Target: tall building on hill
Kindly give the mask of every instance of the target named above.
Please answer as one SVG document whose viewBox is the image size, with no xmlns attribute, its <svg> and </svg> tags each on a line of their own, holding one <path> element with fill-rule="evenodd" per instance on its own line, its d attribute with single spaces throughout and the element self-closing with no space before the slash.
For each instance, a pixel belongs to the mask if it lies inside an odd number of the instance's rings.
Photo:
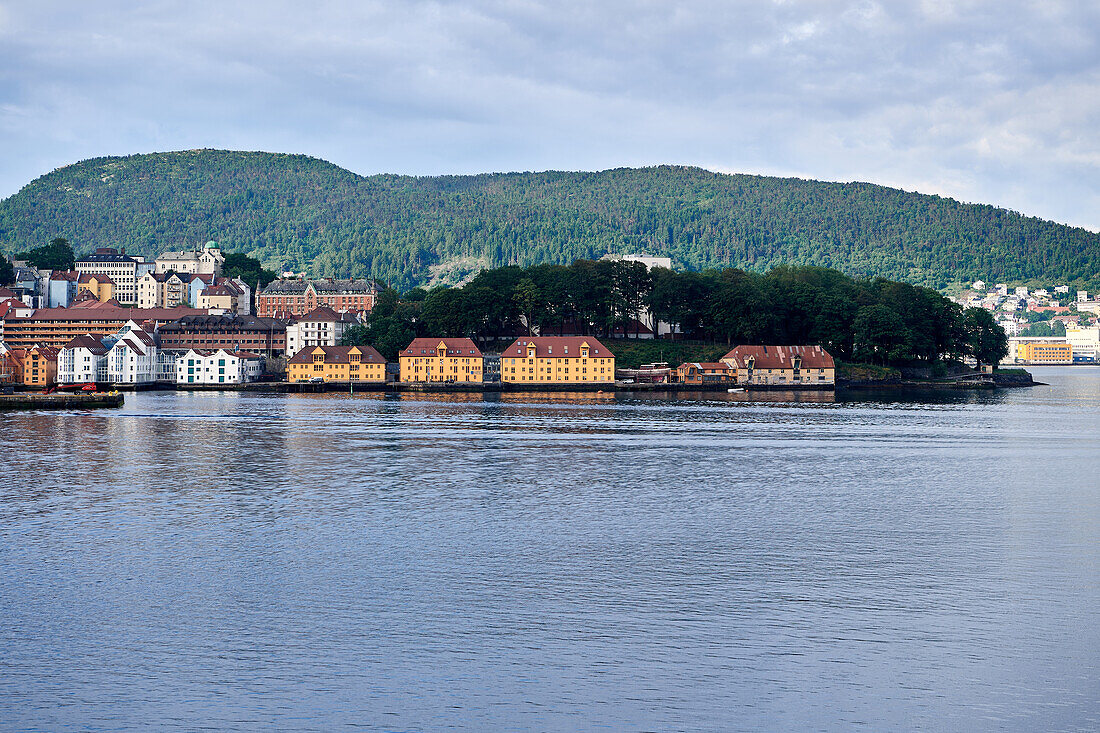
<svg viewBox="0 0 1100 733">
<path fill-rule="evenodd" d="M 348 311 L 369 312 L 372 308 L 378 291 L 377 284 L 371 280 L 274 280 L 256 296 L 256 313 L 261 316 L 302 316 L 321 306 L 326 306 L 338 312 Z"/>
<path fill-rule="evenodd" d="M 74 269 L 81 274 L 96 275 L 106 275 L 111 278 L 114 286 L 114 298 L 124 305 L 132 306 L 137 304 L 137 280 L 143 273 L 154 270 L 154 263 L 149 263 L 139 256 L 131 256 L 112 248 L 98 248 L 91 254 L 78 258 Z"/>
<path fill-rule="evenodd" d="M 211 274 L 220 277 L 225 260 L 217 242 L 209 241 L 200 249 L 189 251 L 172 251 L 161 254 L 155 261 L 155 270 L 158 274 L 171 272 L 193 274 Z"/>
</svg>

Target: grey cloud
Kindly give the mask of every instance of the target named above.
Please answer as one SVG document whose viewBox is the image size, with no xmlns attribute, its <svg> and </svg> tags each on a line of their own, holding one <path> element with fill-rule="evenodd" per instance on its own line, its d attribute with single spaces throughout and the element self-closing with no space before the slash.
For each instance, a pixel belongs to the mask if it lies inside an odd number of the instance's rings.
<svg viewBox="0 0 1100 733">
<path fill-rule="evenodd" d="M 518 0 L 467 2 L 195 2 L 0 3 L 0 139 L 7 154 L 0 161 L 0 194 L 57 165 L 96 155 L 208 146 L 307 152 L 359 171 L 427 173 L 556 168 L 586 169 L 667 162 L 703 165 L 718 170 L 792 174 L 831 180 L 869 180 L 1004 206 L 1098 229 L 1100 81 L 1100 6 L 1052 2 L 697 2 L 542 2 Z"/>
</svg>

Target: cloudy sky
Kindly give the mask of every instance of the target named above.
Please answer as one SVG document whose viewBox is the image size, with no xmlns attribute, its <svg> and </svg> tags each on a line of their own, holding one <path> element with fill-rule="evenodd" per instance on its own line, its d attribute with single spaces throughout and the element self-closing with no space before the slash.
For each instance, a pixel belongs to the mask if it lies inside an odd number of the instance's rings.
<svg viewBox="0 0 1100 733">
<path fill-rule="evenodd" d="M 423 174 L 556 169 L 597 169 L 665 163 L 694 164 L 714 170 L 874 182 L 1003 206 L 1064 222 L 1100 230 L 1100 2 L 928 0 L 921 2 L 774 1 L 675 2 L 490 0 L 458 2 L 301 0 L 145 0 L 0 0 L 0 197 L 56 167 L 87 157 L 205 147 L 310 153 L 361 173 L 388 172 Z"/>
</svg>

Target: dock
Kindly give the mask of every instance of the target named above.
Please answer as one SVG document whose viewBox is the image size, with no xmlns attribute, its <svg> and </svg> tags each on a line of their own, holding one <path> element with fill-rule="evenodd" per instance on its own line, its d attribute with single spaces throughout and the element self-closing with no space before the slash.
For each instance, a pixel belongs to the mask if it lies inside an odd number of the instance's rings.
<svg viewBox="0 0 1100 733">
<path fill-rule="evenodd" d="M 124 403 L 124 397 L 119 391 L 110 392 L 82 393 L 67 394 L 63 393 L 46 394 L 36 393 L 23 393 L 8 395 L 0 395 L 0 410 L 53 409 L 71 409 L 116 408 L 121 407 Z"/>
</svg>

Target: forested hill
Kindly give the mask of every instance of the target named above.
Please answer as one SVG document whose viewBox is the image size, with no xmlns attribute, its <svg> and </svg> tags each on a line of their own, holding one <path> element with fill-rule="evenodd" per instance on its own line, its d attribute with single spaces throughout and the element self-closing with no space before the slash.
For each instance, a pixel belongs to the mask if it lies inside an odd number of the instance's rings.
<svg viewBox="0 0 1100 733">
<path fill-rule="evenodd" d="M 307 270 L 317 276 L 373 276 L 402 287 L 434 281 L 455 282 L 480 268 L 509 264 L 566 263 L 611 252 L 641 252 L 670 256 L 678 267 L 734 266 L 759 271 L 781 264 L 813 264 L 836 268 L 852 275 L 874 275 L 939 287 L 950 281 L 973 279 L 1024 281 L 1036 279 L 1092 283 L 1100 270 L 1100 235 L 1000 209 L 862 183 L 842 184 L 747 175 L 726 175 L 685 167 L 427 177 L 384 175 L 362 177 L 327 162 L 301 155 L 198 150 L 88 160 L 48 173 L 0 203 L 0 250 L 10 254 L 66 236 L 79 253 L 98 246 L 117 246 L 148 256 L 217 239 L 225 249 L 244 251 L 279 269 Z"/>
</svg>

